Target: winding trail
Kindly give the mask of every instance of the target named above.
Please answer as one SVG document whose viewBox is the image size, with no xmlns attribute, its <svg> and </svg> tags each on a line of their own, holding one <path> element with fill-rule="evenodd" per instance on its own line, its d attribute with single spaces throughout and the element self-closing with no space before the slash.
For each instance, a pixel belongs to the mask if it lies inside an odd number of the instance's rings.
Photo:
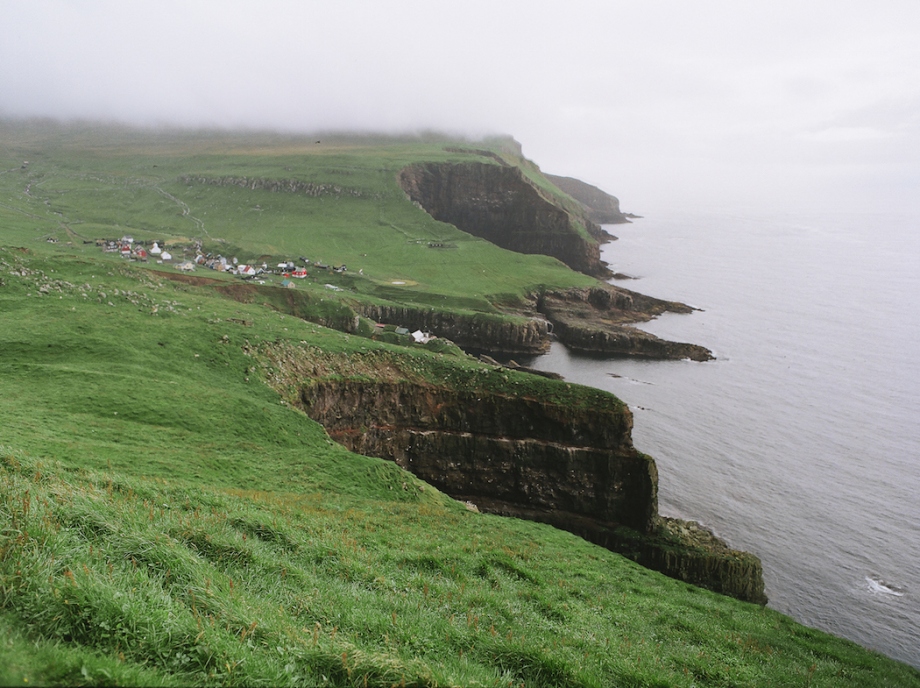
<svg viewBox="0 0 920 688">
<path fill-rule="evenodd" d="M 202 233 L 210 239 L 212 238 L 205 227 L 203 220 L 191 214 L 190 207 L 185 202 L 161 188 L 157 183 L 150 186 L 161 195 L 167 198 L 179 206 L 182 212 L 182 216 L 186 217 L 194 222 L 198 231 Z"/>
</svg>

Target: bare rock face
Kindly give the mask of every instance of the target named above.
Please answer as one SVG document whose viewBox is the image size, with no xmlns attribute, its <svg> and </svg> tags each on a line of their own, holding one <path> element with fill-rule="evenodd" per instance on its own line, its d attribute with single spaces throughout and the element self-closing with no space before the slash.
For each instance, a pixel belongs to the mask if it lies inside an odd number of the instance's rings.
<svg viewBox="0 0 920 688">
<path fill-rule="evenodd" d="M 628 323 L 646 321 L 665 312 L 688 313 L 693 310 L 684 304 L 658 299 L 609 285 L 585 289 L 551 290 L 541 294 L 536 308 L 552 323 L 555 336 L 570 350 L 586 354 L 627 356 L 663 360 L 691 359 L 697 361 L 707 361 L 713 358 L 712 353 L 701 345 L 664 340 L 656 336 L 629 326 Z"/>
<path fill-rule="evenodd" d="M 574 178 L 545 174 L 546 178 L 585 207 L 588 212 L 589 219 L 598 224 L 614 224 L 630 222 L 629 218 L 621 212 L 618 199 L 595 186 Z"/>
<path fill-rule="evenodd" d="M 578 217 L 545 198 L 517 167 L 490 163 L 467 162 L 463 163 L 419 163 L 408 166 L 399 173 L 399 182 L 410 198 L 437 220 L 452 224 L 468 233 L 485 239 L 501 247 L 521 253 L 552 255 L 573 269 L 596 277 L 607 278 L 612 275 L 600 258 L 599 242 L 591 235 L 601 235 L 602 230 L 586 218 Z"/>
<path fill-rule="evenodd" d="M 631 441 L 632 414 L 622 403 L 611 403 L 609 407 L 576 412 L 567 406 L 477 390 L 457 390 L 400 382 L 328 381 L 303 386 L 299 404 L 310 417 L 324 425 L 331 437 L 357 453 L 390 459 L 455 498 L 474 501 L 490 511 L 564 524 L 567 514 L 574 520 L 587 519 L 613 527 L 621 524 L 640 532 L 649 532 L 657 514 L 657 471 L 653 459 L 634 450 Z"/>
<path fill-rule="evenodd" d="M 354 452 L 391 460 L 455 498 L 470 503 L 485 512 L 543 522 L 571 532 L 666 575 L 750 602 L 766 603 L 761 563 L 757 557 L 731 548 L 697 524 L 657 516 L 657 470 L 653 459 L 634 449 L 631 439 L 632 415 L 626 406 L 611 396 L 608 401 L 577 409 L 569 405 L 476 389 L 443 387 L 391 379 L 385 381 L 333 380 L 303 381 L 295 404 L 325 427 L 330 436 Z"/>
<path fill-rule="evenodd" d="M 466 350 L 487 351 L 500 356 L 537 355 L 546 352 L 550 344 L 547 321 L 539 318 L 522 319 L 516 322 L 510 319 L 487 314 L 461 314 L 439 311 L 434 309 L 397 305 L 355 304 L 355 308 L 362 315 L 378 322 L 399 324 L 411 330 L 420 329 L 449 340 Z"/>
</svg>

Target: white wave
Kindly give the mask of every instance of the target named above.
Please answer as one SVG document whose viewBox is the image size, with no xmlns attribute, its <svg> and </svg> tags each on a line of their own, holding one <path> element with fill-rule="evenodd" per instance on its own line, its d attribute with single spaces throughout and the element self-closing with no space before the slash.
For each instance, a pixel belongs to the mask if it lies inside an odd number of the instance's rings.
<svg viewBox="0 0 920 688">
<path fill-rule="evenodd" d="M 875 594 L 885 594 L 899 597 L 903 596 L 905 592 L 903 588 L 893 585 L 877 577 L 871 576 L 866 576 L 865 579 L 868 585 L 869 591 Z"/>
</svg>

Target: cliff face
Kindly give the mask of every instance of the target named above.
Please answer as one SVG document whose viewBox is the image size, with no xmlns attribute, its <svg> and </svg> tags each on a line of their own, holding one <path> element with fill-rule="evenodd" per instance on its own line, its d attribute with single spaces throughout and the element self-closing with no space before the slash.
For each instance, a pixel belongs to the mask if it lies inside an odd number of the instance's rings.
<svg viewBox="0 0 920 688">
<path fill-rule="evenodd" d="M 755 556 L 732 549 L 694 523 L 657 517 L 658 475 L 654 460 L 634 449 L 631 440 L 632 415 L 625 406 L 613 403 L 605 407 L 574 410 L 571 406 L 485 391 L 441 387 L 391 379 L 385 381 L 313 380 L 301 385 L 293 403 L 325 427 L 331 437 L 353 451 L 391 460 L 455 498 L 475 503 L 481 511 L 543 522 L 568 531 L 672 577 L 748 601 L 766 603 L 761 564 Z"/>
<path fill-rule="evenodd" d="M 547 321 L 536 318 L 515 322 L 508 319 L 484 314 L 472 315 L 463 315 L 427 309 L 396 305 L 377 305 L 357 304 L 356 308 L 362 315 L 378 322 L 402 325 L 410 330 L 421 329 L 439 337 L 448 339 L 464 349 L 490 352 L 494 355 L 507 356 L 536 355 L 546 352 L 550 344 Z"/>
<path fill-rule="evenodd" d="M 482 511 L 543 522 L 571 532 L 665 574 L 749 601 L 765 602 L 760 561 L 752 555 L 734 550 L 692 524 L 657 516 L 658 475 L 654 460 L 632 447 L 632 415 L 627 406 L 611 395 L 559 381 L 542 379 L 498 367 L 457 365 L 446 359 L 409 359 L 383 349 L 348 355 L 280 342 L 246 352 L 260 357 L 266 380 L 290 403 L 324 426 L 331 437 L 354 452 L 391 460 L 455 498 L 472 502 Z"/>
<path fill-rule="evenodd" d="M 499 394 L 424 386 L 402 382 L 345 382 L 318 382 L 302 387 L 299 401 L 306 414 L 324 425 L 329 435 L 353 451 L 392 460 L 452 496 L 480 503 L 488 510 L 543 520 L 571 529 L 581 520 L 591 520 L 612 528 L 620 524 L 644 533 L 651 530 L 657 511 L 657 472 L 653 460 L 633 449 L 630 437 L 633 416 L 623 405 L 574 413 L 569 407 Z"/>
<path fill-rule="evenodd" d="M 422 163 L 410 165 L 399 173 L 399 182 L 410 198 L 436 219 L 451 224 L 468 233 L 485 239 L 501 247 L 522 253 L 554 256 L 573 269 L 594 276 L 606 278 L 611 274 L 600 258 L 599 244 L 592 238 L 585 237 L 579 230 L 578 223 L 582 224 L 586 233 L 600 235 L 601 229 L 586 219 L 576 218 L 564 209 L 544 198 L 517 167 L 496 164 L 470 162 L 466 163 Z"/>
<path fill-rule="evenodd" d="M 621 212 L 618 199 L 595 186 L 593 186 L 574 178 L 545 174 L 547 178 L 563 191 L 574 198 L 586 208 L 590 220 L 598 224 L 613 224 L 630 222 L 627 216 Z"/>
<path fill-rule="evenodd" d="M 536 307 L 553 324 L 555 336 L 570 350 L 589 354 L 629 356 L 663 360 L 689 359 L 699 361 L 711 360 L 713 356 L 709 350 L 699 345 L 665 340 L 625 324 L 648 320 L 665 312 L 687 313 L 693 310 L 684 304 L 660 300 L 613 286 L 600 286 L 588 289 L 551 290 L 542 294 Z"/>
</svg>

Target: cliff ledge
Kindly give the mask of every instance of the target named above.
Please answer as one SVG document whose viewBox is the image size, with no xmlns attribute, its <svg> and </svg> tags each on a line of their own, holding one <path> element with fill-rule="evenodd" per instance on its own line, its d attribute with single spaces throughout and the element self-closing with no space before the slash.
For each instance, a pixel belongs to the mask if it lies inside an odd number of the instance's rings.
<svg viewBox="0 0 920 688">
<path fill-rule="evenodd" d="M 475 504 L 481 511 L 543 522 L 571 532 L 665 574 L 748 601 L 765 602 L 760 561 L 752 555 L 734 550 L 693 524 L 658 517 L 657 508 L 658 474 L 654 459 L 634 449 L 631 436 L 632 414 L 624 403 L 612 395 L 596 390 L 497 367 L 471 364 L 456 365 L 441 359 L 430 363 L 378 351 L 349 356 L 332 354 L 307 346 L 276 344 L 254 353 L 262 358 L 266 378 L 290 404 L 323 425 L 331 437 L 354 452 L 391 460 L 455 498 Z"/>
</svg>

